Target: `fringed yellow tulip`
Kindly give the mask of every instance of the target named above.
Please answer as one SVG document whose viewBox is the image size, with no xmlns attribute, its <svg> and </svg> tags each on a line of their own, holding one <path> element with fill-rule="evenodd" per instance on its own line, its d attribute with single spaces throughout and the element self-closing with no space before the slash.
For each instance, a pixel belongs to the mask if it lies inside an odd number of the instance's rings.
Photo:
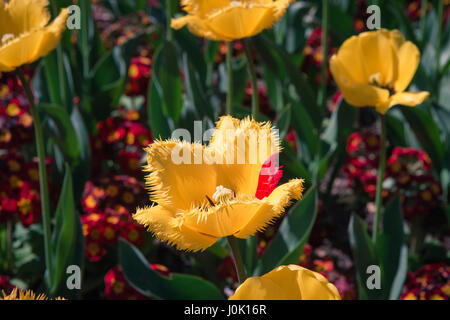
<svg viewBox="0 0 450 320">
<path fill-rule="evenodd" d="M 0 294 L 0 300 L 48 300 L 48 298 L 43 294 L 39 294 L 37 295 L 33 292 L 29 290 L 27 291 L 23 291 L 15 287 L 9 295 L 3 293 L 3 299 Z M 65 300 L 62 298 L 57 298 L 54 300 Z"/>
<path fill-rule="evenodd" d="M 65 29 L 66 22 L 68 15 L 67 10 L 63 9 L 60 14 L 51 24 L 47 25 L 50 19 L 50 15 L 46 7 L 48 4 L 48 0 L 12 0 L 8 2 L 0 0 L 0 72 L 9 72 L 23 65 L 31 63 L 46 55 L 55 48 L 60 40 L 62 33 Z"/>
<path fill-rule="evenodd" d="M 229 298 L 231 300 L 340 300 L 341 298 L 336 287 L 320 274 L 296 265 L 290 265 L 286 266 L 281 266 L 260 277 L 253 277 L 249 278 L 238 287 L 234 295 Z"/>
<path fill-rule="evenodd" d="M 213 40 L 230 41 L 253 36 L 270 27 L 283 16 L 288 6 L 293 0 L 192 0 L 182 0 L 181 3 L 188 15 L 172 20 L 172 28 L 179 29 L 186 25 L 193 34 Z"/>
<path fill-rule="evenodd" d="M 401 33 L 397 30 L 390 31 L 383 29 L 375 31 L 365 32 L 347 39 L 339 49 L 337 54 L 330 59 L 330 68 L 333 76 L 346 101 L 350 104 L 359 107 L 374 106 L 380 114 L 384 114 L 392 107 L 396 105 L 415 106 L 422 103 L 429 96 L 429 92 L 405 92 L 414 76 L 420 61 L 420 53 L 417 47 L 410 41 L 406 41 Z"/>
<path fill-rule="evenodd" d="M 262 229 L 282 214 L 285 208 L 293 201 L 301 198 L 303 189 L 303 180 L 295 179 L 278 187 L 267 196 L 259 200 L 255 195 L 262 166 L 270 156 L 279 152 L 279 140 L 272 130 L 270 123 L 259 123 L 251 119 L 240 120 L 227 116 L 221 118 L 208 147 L 195 143 L 191 144 L 177 141 L 157 141 L 147 148 L 148 153 L 146 171 L 151 172 L 146 178 L 150 193 L 150 199 L 158 205 L 137 210 L 134 219 L 147 227 L 158 239 L 176 246 L 179 250 L 197 251 L 206 249 L 215 243 L 219 238 L 233 236 L 240 238 L 247 238 Z M 173 156 L 180 154 L 192 160 L 192 164 L 180 163 Z M 239 158 L 246 159 L 240 162 Z"/>
</svg>

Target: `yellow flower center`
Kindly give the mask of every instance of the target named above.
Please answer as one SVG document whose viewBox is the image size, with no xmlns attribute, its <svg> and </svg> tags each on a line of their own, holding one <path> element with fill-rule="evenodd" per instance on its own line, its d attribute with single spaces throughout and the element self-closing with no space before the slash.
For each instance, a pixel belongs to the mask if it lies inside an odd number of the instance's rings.
<svg viewBox="0 0 450 320">
<path fill-rule="evenodd" d="M 20 165 L 17 161 L 13 160 L 10 160 L 8 163 L 10 170 L 16 172 L 20 170 Z"/>
<path fill-rule="evenodd" d="M 26 127 L 30 127 L 33 121 L 32 117 L 28 114 L 22 114 L 24 115 L 20 116 L 19 121 L 22 125 Z"/>
<path fill-rule="evenodd" d="M 97 245 L 99 244 L 94 243 L 90 243 L 87 248 L 89 253 L 93 255 L 96 255 L 100 250 L 99 246 Z"/>
<path fill-rule="evenodd" d="M 133 194 L 132 194 L 129 192 L 125 192 L 123 196 L 123 200 L 127 203 L 132 203 L 134 201 L 134 197 Z"/>
<path fill-rule="evenodd" d="M 110 185 L 107 187 L 107 191 L 106 191 L 109 196 L 113 197 L 117 195 L 119 190 L 118 189 L 116 186 Z"/>
<path fill-rule="evenodd" d="M 380 83 L 380 79 L 381 73 L 379 72 L 374 74 L 373 74 L 369 76 L 369 83 L 372 83 L 378 85 Z"/>
<path fill-rule="evenodd" d="M 14 34 L 8 33 L 6 34 L 4 34 L 1 40 L 2 44 L 2 45 L 6 44 L 6 43 L 14 38 Z"/>
<path fill-rule="evenodd" d="M 20 109 L 18 105 L 14 103 L 12 103 L 7 106 L 6 111 L 9 116 L 13 117 L 17 116 L 20 112 Z"/>
<path fill-rule="evenodd" d="M 27 199 L 21 199 L 18 204 L 20 212 L 24 215 L 26 215 L 32 211 L 32 207 L 31 200 Z"/>
<path fill-rule="evenodd" d="M 129 76 L 132 78 L 136 78 L 139 74 L 139 70 L 137 66 L 136 65 L 132 65 L 131 67 L 130 65 L 129 72 Z"/>
<path fill-rule="evenodd" d="M 124 283 L 120 281 L 116 281 L 113 285 L 113 289 L 115 293 L 116 294 L 120 294 L 124 291 L 124 287 L 125 287 Z"/>
<path fill-rule="evenodd" d="M 115 235 L 115 233 L 113 229 L 111 228 L 106 228 L 104 234 L 105 238 L 107 238 L 109 240 L 113 239 Z"/>
<path fill-rule="evenodd" d="M 232 199 L 235 195 L 235 192 L 229 189 L 228 189 L 221 185 L 220 185 L 216 187 L 216 192 L 213 194 L 212 199 L 215 202 L 224 202 L 224 201 Z"/>
<path fill-rule="evenodd" d="M 128 234 L 128 237 L 130 241 L 136 241 L 139 237 L 139 233 L 135 230 L 131 230 Z"/>
<path fill-rule="evenodd" d="M 89 208 L 93 208 L 95 207 L 97 203 L 93 196 L 91 195 L 90 195 L 86 198 L 86 202 L 85 202 L 87 207 Z"/>
<path fill-rule="evenodd" d="M 426 190 L 422 192 L 422 196 L 423 200 L 427 201 L 431 201 L 432 199 L 432 195 L 430 191 Z"/>
</svg>

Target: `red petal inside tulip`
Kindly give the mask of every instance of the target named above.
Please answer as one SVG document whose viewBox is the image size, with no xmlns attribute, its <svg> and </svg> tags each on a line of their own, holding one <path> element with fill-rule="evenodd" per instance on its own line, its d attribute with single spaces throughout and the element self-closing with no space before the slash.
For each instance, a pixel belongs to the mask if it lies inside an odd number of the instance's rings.
<svg viewBox="0 0 450 320">
<path fill-rule="evenodd" d="M 278 154 L 273 154 L 263 165 L 260 173 L 257 190 L 255 195 L 258 199 L 262 199 L 270 195 L 277 185 L 282 176 L 282 172 L 281 167 L 277 166 L 278 164 Z"/>
</svg>

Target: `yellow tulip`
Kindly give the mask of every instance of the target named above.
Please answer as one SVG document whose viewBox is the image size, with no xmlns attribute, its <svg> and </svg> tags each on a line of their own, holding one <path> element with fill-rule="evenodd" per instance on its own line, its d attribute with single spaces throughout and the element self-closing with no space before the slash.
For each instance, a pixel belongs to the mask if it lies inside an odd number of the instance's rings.
<svg viewBox="0 0 450 320">
<path fill-rule="evenodd" d="M 301 198 L 303 189 L 303 180 L 294 179 L 276 188 L 270 195 L 260 199 L 255 197 L 262 165 L 270 156 L 280 151 L 279 140 L 273 131 L 270 123 L 261 123 L 248 119 L 240 120 L 227 116 L 221 118 L 208 146 L 171 140 L 155 142 L 145 150 L 148 151 L 146 171 L 151 172 L 145 179 L 150 192 L 150 199 L 158 205 L 150 207 L 138 209 L 133 219 L 146 226 L 159 239 L 175 246 L 180 250 L 195 251 L 203 250 L 214 244 L 219 238 L 233 236 L 240 238 L 247 238 L 265 227 L 282 214 L 285 208 L 293 201 Z M 192 159 L 192 164 L 181 163 L 172 157 L 174 153 L 186 155 Z M 237 155 L 244 159 L 240 163 Z"/>
<path fill-rule="evenodd" d="M 8 295 L 3 292 L 3 299 L 0 294 L 0 300 L 48 300 L 48 299 L 45 294 L 40 294 L 36 295 L 35 293 L 30 290 L 26 291 L 19 290 L 17 287 L 12 290 L 10 294 Z M 65 299 L 59 297 L 54 300 L 63 300 Z"/>
<path fill-rule="evenodd" d="M 173 28 L 179 29 L 187 25 L 190 31 L 198 36 L 207 38 L 212 40 L 229 41 L 250 37 L 257 34 L 270 27 L 283 16 L 287 8 L 294 0 L 192 0 L 182 0 L 181 3 L 184 10 L 189 14 L 181 18 L 173 19 L 171 24 Z"/>
<path fill-rule="evenodd" d="M 46 55 L 55 48 L 60 40 L 62 33 L 65 29 L 68 13 L 66 9 L 63 9 L 60 14 L 52 23 L 48 24 L 51 16 L 46 8 L 48 4 L 48 0 L 12 0 L 8 2 L 0 0 L 0 72 L 9 72 L 23 65 L 31 63 Z"/>
<path fill-rule="evenodd" d="M 392 107 L 396 105 L 415 106 L 422 103 L 429 96 L 429 92 L 404 92 L 412 80 L 420 62 L 420 53 L 417 47 L 410 41 L 406 41 L 401 33 L 397 30 L 390 31 L 382 29 L 375 31 L 365 32 L 347 39 L 339 49 L 337 54 L 333 55 L 330 61 L 331 72 L 345 99 L 349 104 L 359 107 L 374 106 L 379 113 L 384 114 Z"/>
<path fill-rule="evenodd" d="M 342 300 L 336 287 L 320 274 L 296 265 L 289 265 L 287 266 L 281 266 L 260 277 L 251 277 L 244 281 L 237 289 L 233 296 L 228 299 L 233 300 Z"/>
</svg>

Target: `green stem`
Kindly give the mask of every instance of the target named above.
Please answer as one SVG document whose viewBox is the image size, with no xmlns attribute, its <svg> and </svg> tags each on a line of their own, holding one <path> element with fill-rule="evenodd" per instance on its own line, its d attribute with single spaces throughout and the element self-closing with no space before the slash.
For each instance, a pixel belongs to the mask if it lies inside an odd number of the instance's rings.
<svg viewBox="0 0 450 320">
<path fill-rule="evenodd" d="M 60 94 L 61 101 L 57 101 L 57 103 L 61 103 L 64 107 L 67 103 L 66 92 L 66 87 L 63 58 L 63 51 L 62 44 L 60 43 L 59 42 L 56 48 L 57 63 L 58 73 L 58 77 L 61 85 L 59 86 Z M 51 5 L 51 9 L 52 17 L 55 18 L 58 16 L 58 10 L 56 2 L 56 0 L 52 0 L 50 1 Z"/>
<path fill-rule="evenodd" d="M 232 236 L 228 236 L 230 237 L 227 237 L 228 242 L 231 249 L 232 255 L 234 261 L 235 267 L 237 274 L 239 283 L 242 284 L 244 280 L 245 281 L 246 277 L 245 270 L 243 262 L 237 243 L 236 238 Z"/>
<path fill-rule="evenodd" d="M 228 84 L 227 90 L 226 105 L 226 114 L 228 115 L 232 115 L 233 111 L 233 68 L 232 64 L 233 50 L 233 46 L 231 41 L 227 43 L 227 53 L 226 60 Z"/>
<path fill-rule="evenodd" d="M 50 208 L 48 186 L 47 182 L 46 163 L 45 149 L 44 144 L 43 133 L 39 115 L 30 86 L 22 70 L 17 68 L 17 73 L 22 83 L 26 95 L 29 102 L 30 110 L 33 120 L 35 131 L 35 135 L 38 159 L 40 188 L 40 192 L 42 215 L 42 220 L 44 232 L 44 239 L 45 257 L 46 267 L 48 271 L 49 281 L 50 281 L 49 285 L 51 288 L 51 282 L 53 278 L 53 269 L 51 261 L 51 243 Z"/>
<path fill-rule="evenodd" d="M 167 31 L 166 38 L 169 42 L 173 40 L 173 31 L 171 26 L 172 12 L 172 0 L 166 0 L 166 4 L 167 22 Z"/>
<path fill-rule="evenodd" d="M 441 56 L 442 40 L 443 18 L 444 7 L 443 0 L 438 0 L 438 33 L 437 37 L 436 54 L 435 58 L 436 70 L 436 100 L 439 101 L 440 92 L 439 88 L 440 88 L 439 82 L 441 77 L 441 71 L 440 60 Z"/>
<path fill-rule="evenodd" d="M 423 45 L 425 40 L 426 22 L 426 17 L 428 2 L 428 0 L 422 0 L 421 2 L 420 21 L 420 28 L 422 45 Z"/>
<path fill-rule="evenodd" d="M 319 106 L 324 110 L 326 106 L 327 88 L 327 72 L 328 42 L 327 43 L 328 35 L 328 0 L 322 0 L 322 55 L 321 78 L 321 86 L 319 98 Z"/>
<path fill-rule="evenodd" d="M 378 176 L 377 183 L 375 203 L 376 207 L 376 211 L 373 229 L 372 238 L 373 242 L 376 243 L 378 237 L 379 231 L 379 224 L 381 219 L 382 209 L 382 194 L 384 175 L 385 171 L 386 159 L 386 120 L 384 115 L 381 115 L 381 142 L 379 158 Z"/>
<path fill-rule="evenodd" d="M 7 269 L 9 269 L 9 271 L 12 271 L 13 263 L 13 222 L 10 218 L 6 223 L 6 242 L 7 262 Z"/>
<path fill-rule="evenodd" d="M 410 249 L 410 253 L 413 255 L 419 255 L 422 249 L 425 237 L 425 233 L 423 227 L 423 218 L 419 216 L 414 218 L 411 224 L 411 232 Z"/>
<path fill-rule="evenodd" d="M 245 38 L 242 41 L 247 61 L 248 70 L 251 82 L 252 88 L 252 115 L 255 120 L 258 120 L 259 116 L 259 94 L 257 84 L 257 80 L 255 67 L 248 42 Z"/>
</svg>

